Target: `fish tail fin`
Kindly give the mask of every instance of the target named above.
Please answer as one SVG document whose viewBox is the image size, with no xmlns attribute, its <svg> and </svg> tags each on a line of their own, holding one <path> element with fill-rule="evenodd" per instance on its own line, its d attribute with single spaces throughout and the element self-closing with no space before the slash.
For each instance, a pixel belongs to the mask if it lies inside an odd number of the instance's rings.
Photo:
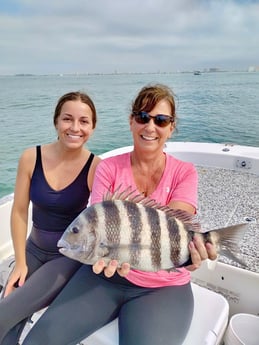
<svg viewBox="0 0 259 345">
<path fill-rule="evenodd" d="M 230 226 L 220 229 L 215 230 L 212 232 L 217 233 L 219 246 L 220 246 L 220 254 L 224 255 L 230 259 L 237 262 L 243 266 L 247 266 L 241 258 L 240 260 L 240 248 L 239 244 L 242 240 L 248 228 L 248 224 L 246 223 L 242 223 L 244 224 L 239 224 Z"/>
</svg>

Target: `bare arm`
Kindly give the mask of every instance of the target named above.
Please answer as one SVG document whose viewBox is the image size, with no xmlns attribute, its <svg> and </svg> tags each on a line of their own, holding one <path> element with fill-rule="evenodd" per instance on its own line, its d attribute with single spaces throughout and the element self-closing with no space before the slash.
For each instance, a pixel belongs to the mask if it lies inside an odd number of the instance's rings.
<svg viewBox="0 0 259 345">
<path fill-rule="evenodd" d="M 14 290 L 14 286 L 17 281 L 19 286 L 23 285 L 27 274 L 27 268 L 25 250 L 27 233 L 28 219 L 29 193 L 31 177 L 35 162 L 35 148 L 32 148 L 25 151 L 20 158 L 17 173 L 13 205 L 11 213 L 11 232 L 15 256 L 15 267 L 9 278 L 7 286 L 6 285 L 5 296 L 6 296 Z"/>
</svg>

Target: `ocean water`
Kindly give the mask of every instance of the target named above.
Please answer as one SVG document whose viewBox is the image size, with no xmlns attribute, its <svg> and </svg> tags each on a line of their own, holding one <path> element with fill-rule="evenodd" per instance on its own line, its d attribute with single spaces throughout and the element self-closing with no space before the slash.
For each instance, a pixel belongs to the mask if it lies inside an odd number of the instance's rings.
<svg viewBox="0 0 259 345">
<path fill-rule="evenodd" d="M 122 146 L 132 144 L 131 134 L 128 124 L 128 118 L 132 100 L 140 89 L 148 83 L 164 83 L 172 87 L 176 95 L 178 123 L 178 130 L 170 140 L 175 141 L 216 142 L 220 143 L 225 142 L 243 145 L 259 146 L 259 73 L 231 72 L 217 72 L 207 73 L 197 76 L 190 73 L 154 74 L 74 75 L 32 76 L 0 76 L 0 122 L 1 126 L 0 147 L 0 198 L 13 192 L 18 160 L 23 150 L 28 147 L 46 143 L 55 140 L 56 136 L 53 124 L 53 114 L 56 103 L 59 97 L 68 91 L 81 90 L 87 92 L 93 99 L 97 109 L 98 119 L 96 131 L 88 143 L 88 148 L 97 154 Z"/>
</svg>

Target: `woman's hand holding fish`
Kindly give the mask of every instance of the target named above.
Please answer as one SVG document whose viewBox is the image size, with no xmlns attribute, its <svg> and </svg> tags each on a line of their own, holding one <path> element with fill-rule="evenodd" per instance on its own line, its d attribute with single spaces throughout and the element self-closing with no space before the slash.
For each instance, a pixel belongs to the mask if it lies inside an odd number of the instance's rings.
<svg viewBox="0 0 259 345">
<path fill-rule="evenodd" d="M 214 260 L 217 258 L 217 253 L 214 246 L 210 243 L 206 243 L 205 246 L 201 238 L 197 237 L 194 236 L 194 238 L 192 242 L 190 242 L 189 247 L 190 252 L 192 261 L 192 265 L 186 266 L 186 267 L 189 271 L 193 271 L 200 267 L 202 261 L 207 259 Z"/>
<path fill-rule="evenodd" d="M 123 263 L 119 268 L 118 262 L 115 260 L 111 260 L 107 266 L 103 259 L 98 261 L 98 262 L 93 265 L 93 272 L 97 274 L 101 273 L 103 271 L 105 276 L 109 278 L 113 276 L 115 274 L 116 270 L 117 272 L 120 276 L 124 277 L 128 274 L 130 269 L 130 265 L 127 263 Z"/>
</svg>

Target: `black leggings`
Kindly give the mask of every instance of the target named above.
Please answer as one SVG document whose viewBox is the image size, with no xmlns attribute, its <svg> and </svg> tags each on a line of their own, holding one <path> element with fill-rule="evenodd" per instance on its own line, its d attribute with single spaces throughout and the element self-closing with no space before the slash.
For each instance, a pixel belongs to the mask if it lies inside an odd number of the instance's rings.
<svg viewBox="0 0 259 345">
<path fill-rule="evenodd" d="M 27 280 L 23 286 L 18 288 L 8 296 L 0 300 L 0 345 L 16 345 L 28 318 L 35 312 L 49 305 L 62 289 L 66 283 L 82 264 L 67 258 L 57 252 L 49 252 L 39 249 L 29 238 L 27 242 L 26 255 L 27 263 L 29 271 L 27 276 Z"/>
<path fill-rule="evenodd" d="M 83 265 L 74 275 L 51 305 L 34 326 L 24 340 L 23 345 L 74 345 L 117 317 L 119 317 L 119 345 L 126 345 L 174 345 L 181 345 L 188 331 L 192 319 L 193 309 L 193 296 L 190 284 L 179 286 L 156 288 L 145 288 L 137 286 L 116 274 L 111 278 L 106 278 L 102 275 L 93 274 L 91 266 Z"/>
</svg>

